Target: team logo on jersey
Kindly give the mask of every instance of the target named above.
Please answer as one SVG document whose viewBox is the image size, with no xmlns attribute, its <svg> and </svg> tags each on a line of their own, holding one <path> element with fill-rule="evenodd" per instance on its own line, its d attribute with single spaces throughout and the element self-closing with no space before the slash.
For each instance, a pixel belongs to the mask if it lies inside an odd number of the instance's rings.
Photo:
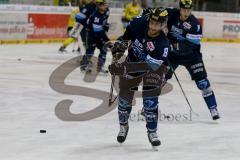
<svg viewBox="0 0 240 160">
<path fill-rule="evenodd" d="M 143 45 L 140 43 L 138 39 L 136 39 L 134 43 L 134 45 L 138 47 L 138 48 L 142 50 L 143 49 Z"/>
<path fill-rule="evenodd" d="M 178 28 L 173 25 L 171 29 L 172 32 L 178 34 L 183 34 L 183 30 Z"/>
<path fill-rule="evenodd" d="M 154 46 L 153 42 L 147 42 L 147 46 L 150 51 L 154 51 L 155 50 L 155 46 Z"/>
<path fill-rule="evenodd" d="M 95 23 L 99 23 L 100 19 L 97 17 L 95 17 L 94 22 Z"/>
<path fill-rule="evenodd" d="M 183 23 L 184 29 L 191 29 L 191 27 L 192 27 L 190 23 L 186 22 Z"/>
<path fill-rule="evenodd" d="M 87 9 L 85 7 L 82 11 L 82 13 L 86 13 L 87 11 Z"/>
</svg>

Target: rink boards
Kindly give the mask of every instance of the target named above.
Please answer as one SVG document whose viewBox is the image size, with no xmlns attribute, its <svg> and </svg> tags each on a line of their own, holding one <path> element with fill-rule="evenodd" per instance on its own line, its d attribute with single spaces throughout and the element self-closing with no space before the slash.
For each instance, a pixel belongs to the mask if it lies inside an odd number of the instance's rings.
<svg viewBox="0 0 240 160">
<path fill-rule="evenodd" d="M 64 40 L 67 36 L 67 32 L 66 30 L 69 16 L 71 12 L 74 8 L 68 7 L 39 6 L 16 5 L 0 5 L 0 44 L 15 44 L 36 43 L 40 43 L 59 42 Z M 209 12 L 193 12 L 198 18 L 203 28 L 203 42 L 229 42 L 240 43 L 240 15 L 238 14 L 225 13 Z M 109 35 L 111 39 L 115 39 L 122 34 L 122 26 L 121 19 L 123 11 L 122 9 L 111 8 L 110 10 L 111 12 L 109 20 L 110 26 Z"/>
</svg>

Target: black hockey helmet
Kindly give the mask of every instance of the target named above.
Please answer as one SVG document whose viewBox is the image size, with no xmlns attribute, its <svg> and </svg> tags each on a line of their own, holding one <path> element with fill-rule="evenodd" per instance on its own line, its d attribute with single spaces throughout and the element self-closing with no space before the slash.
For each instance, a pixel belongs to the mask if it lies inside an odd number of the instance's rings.
<svg viewBox="0 0 240 160">
<path fill-rule="evenodd" d="M 193 5 L 193 4 L 192 0 L 180 0 L 179 5 L 180 8 L 188 9 L 192 9 Z"/>
<path fill-rule="evenodd" d="M 165 9 L 161 7 L 153 9 L 152 9 L 149 16 L 149 20 L 152 20 L 157 21 L 161 23 L 165 22 L 167 20 L 168 16 L 168 11 Z"/>
</svg>

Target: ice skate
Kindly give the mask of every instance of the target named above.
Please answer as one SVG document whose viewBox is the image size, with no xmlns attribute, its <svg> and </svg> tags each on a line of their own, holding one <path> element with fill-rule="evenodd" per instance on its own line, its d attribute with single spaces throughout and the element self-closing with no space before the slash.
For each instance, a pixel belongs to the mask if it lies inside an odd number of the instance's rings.
<svg viewBox="0 0 240 160">
<path fill-rule="evenodd" d="M 120 130 L 117 137 L 117 141 L 120 143 L 122 143 L 126 140 L 129 128 L 128 124 L 126 125 L 120 125 Z"/>
<path fill-rule="evenodd" d="M 220 116 L 218 111 L 215 107 L 214 109 L 210 109 L 210 112 L 213 120 L 217 120 L 220 119 Z"/>
<path fill-rule="evenodd" d="M 58 53 L 67 53 L 66 47 L 62 46 L 61 46 L 58 51 L 60 52 Z"/>
<path fill-rule="evenodd" d="M 156 150 L 156 147 L 160 146 L 161 142 L 160 141 L 158 138 L 158 136 L 156 132 L 151 132 L 149 133 L 148 131 L 148 137 L 149 141 L 151 144 L 154 150 L 155 148 Z"/>
</svg>

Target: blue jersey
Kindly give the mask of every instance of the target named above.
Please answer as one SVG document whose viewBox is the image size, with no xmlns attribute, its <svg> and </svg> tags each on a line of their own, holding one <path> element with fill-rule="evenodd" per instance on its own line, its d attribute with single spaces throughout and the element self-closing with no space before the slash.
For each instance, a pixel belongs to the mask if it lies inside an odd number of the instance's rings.
<svg viewBox="0 0 240 160">
<path fill-rule="evenodd" d="M 193 53 L 200 52 L 200 43 L 202 35 L 202 29 L 200 24 L 195 16 L 191 14 L 189 18 L 185 21 L 181 21 L 180 18 L 180 13 L 179 9 L 175 9 L 168 8 L 169 17 L 168 20 L 168 31 L 169 29 L 168 37 L 172 45 L 173 44 L 177 44 L 177 48 L 174 50 L 182 55 L 185 55 Z"/>
<path fill-rule="evenodd" d="M 106 42 L 110 40 L 109 39 L 106 33 L 108 30 L 108 26 L 109 26 L 108 22 L 109 14 L 109 9 L 107 9 L 107 11 L 103 14 L 102 14 L 97 10 L 91 15 L 87 23 L 87 31 L 90 33 L 87 35 L 91 36 L 96 37 L 94 38 L 100 39 Z"/>
<path fill-rule="evenodd" d="M 76 14 L 75 18 L 76 22 L 77 22 L 83 25 L 84 26 L 86 26 L 87 22 L 88 18 L 89 20 L 90 15 L 94 13 L 96 10 L 96 4 L 92 3 L 88 3 L 90 4 L 83 5 L 83 7 L 81 7 L 79 13 Z"/>
<path fill-rule="evenodd" d="M 136 47 L 143 53 L 145 53 L 155 59 L 164 61 L 163 62 L 163 64 L 167 65 L 167 62 L 168 52 L 170 49 L 170 45 L 168 40 L 164 33 L 161 31 L 160 35 L 156 37 L 152 38 L 147 35 L 148 29 L 148 21 L 146 17 L 141 17 L 133 19 L 127 27 L 125 32 L 123 36 L 119 37 L 119 40 L 123 41 L 128 40 L 132 41 L 131 42 L 128 52 L 128 61 L 131 62 L 139 62 L 141 61 L 138 57 L 134 50 L 132 48 Z"/>
</svg>

